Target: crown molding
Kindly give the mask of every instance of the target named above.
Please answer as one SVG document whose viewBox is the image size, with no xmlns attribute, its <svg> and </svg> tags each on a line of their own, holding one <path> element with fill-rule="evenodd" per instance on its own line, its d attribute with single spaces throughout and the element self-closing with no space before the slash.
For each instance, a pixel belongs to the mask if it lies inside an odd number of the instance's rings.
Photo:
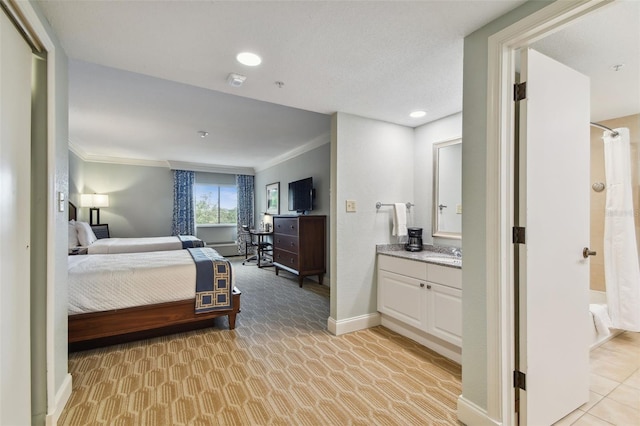
<svg viewBox="0 0 640 426">
<path fill-rule="evenodd" d="M 207 164 L 175 161 L 168 161 L 169 168 L 173 170 L 186 170 L 200 172 L 248 175 L 255 175 L 255 169 L 250 167 L 231 166 Z"/>
<path fill-rule="evenodd" d="M 330 133 L 326 132 L 307 143 L 288 152 L 263 163 L 258 167 L 255 168 L 255 172 L 262 171 L 294 158 L 319 147 L 328 143 L 330 143 Z"/>
<path fill-rule="evenodd" d="M 68 143 L 68 147 L 71 152 L 72 152 L 83 161 L 87 161 L 87 156 L 89 155 L 76 144 L 71 140 L 69 139 Z"/>
<path fill-rule="evenodd" d="M 89 154 L 72 141 L 70 139 L 68 143 L 69 150 L 79 157 L 82 161 L 87 162 L 103 163 L 114 164 L 129 165 L 153 167 L 161 167 L 168 168 L 169 166 L 168 161 L 156 160 L 152 160 L 136 159 L 116 157 L 93 155 Z"/>
</svg>

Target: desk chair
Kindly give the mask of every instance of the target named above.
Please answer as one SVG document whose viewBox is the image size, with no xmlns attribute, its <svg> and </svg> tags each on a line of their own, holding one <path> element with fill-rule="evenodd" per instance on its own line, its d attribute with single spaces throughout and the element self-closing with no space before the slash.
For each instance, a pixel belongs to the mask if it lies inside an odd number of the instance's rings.
<svg viewBox="0 0 640 426">
<path fill-rule="evenodd" d="M 247 226 L 243 225 L 241 235 L 245 244 L 245 261 L 243 261 L 243 265 L 255 261 L 260 266 L 261 261 L 271 261 L 264 256 L 264 252 L 272 252 L 272 244 L 268 242 L 260 242 L 260 237 L 252 234 Z M 256 253 L 249 257 L 249 252 Z"/>
<path fill-rule="evenodd" d="M 240 239 L 244 242 L 245 252 L 245 261 L 243 261 L 243 266 L 247 262 L 249 262 L 253 260 L 257 260 L 257 256 L 253 254 L 250 258 L 248 253 L 254 253 L 253 247 L 254 247 L 252 235 L 250 233 L 249 228 L 246 224 L 241 226 Z"/>
</svg>

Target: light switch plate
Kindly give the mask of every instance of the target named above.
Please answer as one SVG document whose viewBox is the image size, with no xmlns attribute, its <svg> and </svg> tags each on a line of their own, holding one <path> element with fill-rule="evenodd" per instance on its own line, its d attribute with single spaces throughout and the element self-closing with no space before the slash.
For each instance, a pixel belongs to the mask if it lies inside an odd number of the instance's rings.
<svg viewBox="0 0 640 426">
<path fill-rule="evenodd" d="M 58 211 L 60 212 L 64 212 L 65 208 L 65 193 L 63 192 L 58 192 Z"/>
<path fill-rule="evenodd" d="M 456 213 L 458 214 L 462 214 L 462 206 L 461 204 L 457 204 L 456 207 Z"/>
<path fill-rule="evenodd" d="M 346 200 L 346 212 L 356 212 L 356 201 L 354 200 Z"/>
</svg>

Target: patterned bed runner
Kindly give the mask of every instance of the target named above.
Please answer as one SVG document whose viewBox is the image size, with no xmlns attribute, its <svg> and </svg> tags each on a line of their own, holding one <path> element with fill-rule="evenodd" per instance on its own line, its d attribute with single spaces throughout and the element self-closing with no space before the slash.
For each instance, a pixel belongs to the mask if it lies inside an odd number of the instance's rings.
<svg viewBox="0 0 640 426">
<path fill-rule="evenodd" d="M 182 244 L 182 248 L 184 249 L 200 247 L 204 247 L 204 242 L 201 240 L 193 236 L 187 235 L 177 235 L 180 240 Z"/>
<path fill-rule="evenodd" d="M 218 310 L 227 310 L 232 308 L 233 299 L 232 296 L 232 271 L 230 262 L 225 258 L 221 256 L 214 250 L 210 248 L 189 248 L 187 249 L 193 258 L 196 266 L 196 292 L 195 313 L 203 313 Z"/>
</svg>

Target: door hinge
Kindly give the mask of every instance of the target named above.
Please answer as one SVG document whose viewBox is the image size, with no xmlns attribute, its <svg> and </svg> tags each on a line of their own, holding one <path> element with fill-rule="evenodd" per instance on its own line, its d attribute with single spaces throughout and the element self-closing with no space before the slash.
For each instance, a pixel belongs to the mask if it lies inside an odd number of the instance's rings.
<svg viewBox="0 0 640 426">
<path fill-rule="evenodd" d="M 525 244 L 525 227 L 513 227 L 512 230 L 512 242 L 515 244 Z"/>
<path fill-rule="evenodd" d="M 513 384 L 514 388 L 518 388 L 524 390 L 526 390 L 526 374 L 520 371 L 516 370 L 514 371 L 513 380 Z"/>
<path fill-rule="evenodd" d="M 521 82 L 523 83 L 518 83 L 514 84 L 514 101 L 518 101 L 522 100 L 526 98 L 526 82 Z"/>
</svg>

